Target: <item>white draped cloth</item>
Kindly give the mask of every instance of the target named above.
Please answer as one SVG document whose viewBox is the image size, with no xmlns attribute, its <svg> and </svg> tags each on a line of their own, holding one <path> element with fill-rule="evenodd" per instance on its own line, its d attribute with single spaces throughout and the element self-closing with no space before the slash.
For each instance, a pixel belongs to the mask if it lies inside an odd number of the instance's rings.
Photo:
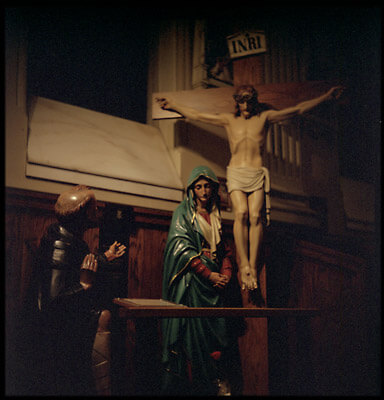
<svg viewBox="0 0 384 400">
<path fill-rule="evenodd" d="M 268 226 L 270 223 L 270 211 L 271 207 L 270 198 L 270 183 L 269 170 L 264 167 L 257 168 L 247 167 L 227 167 L 227 184 L 228 192 L 230 193 L 235 190 L 238 190 L 247 193 L 251 193 L 264 188 L 265 196 L 265 200 L 267 224 Z"/>
<path fill-rule="evenodd" d="M 196 218 L 199 224 L 201 230 L 206 240 L 210 246 L 211 254 L 216 254 L 216 250 L 217 246 L 221 240 L 221 218 L 218 210 L 215 206 L 210 215 L 210 219 L 211 225 L 206 220 L 201 214 L 197 213 Z"/>
</svg>

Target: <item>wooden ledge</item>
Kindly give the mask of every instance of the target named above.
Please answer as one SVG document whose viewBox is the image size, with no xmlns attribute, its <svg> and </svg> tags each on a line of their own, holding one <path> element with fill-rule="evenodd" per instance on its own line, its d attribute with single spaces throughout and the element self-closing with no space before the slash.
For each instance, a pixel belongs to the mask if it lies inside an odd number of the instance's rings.
<svg viewBox="0 0 384 400">
<path fill-rule="evenodd" d="M 257 318 L 266 318 L 277 317 L 281 318 L 288 317 L 313 317 L 319 315 L 320 311 L 318 309 L 306 308 L 265 308 L 235 307 L 189 307 L 181 305 L 154 305 L 138 305 L 128 299 L 122 298 L 116 298 L 112 301 L 116 304 L 120 306 L 120 316 L 124 318 L 147 318 L 152 317 L 156 318 L 179 317 L 234 317 Z"/>
</svg>

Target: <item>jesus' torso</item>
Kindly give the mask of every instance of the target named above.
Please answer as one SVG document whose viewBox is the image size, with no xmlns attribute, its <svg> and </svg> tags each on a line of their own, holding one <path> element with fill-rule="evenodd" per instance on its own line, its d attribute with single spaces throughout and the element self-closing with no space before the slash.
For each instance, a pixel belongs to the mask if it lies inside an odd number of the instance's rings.
<svg viewBox="0 0 384 400">
<path fill-rule="evenodd" d="M 249 167 L 258 168 L 262 167 L 262 153 L 266 135 L 266 131 L 265 127 L 267 114 L 265 112 L 260 115 L 254 116 L 246 120 L 243 116 L 236 117 L 232 114 L 225 114 L 225 118 L 227 122 L 225 126 L 229 142 L 231 154 L 230 167 Z"/>
</svg>

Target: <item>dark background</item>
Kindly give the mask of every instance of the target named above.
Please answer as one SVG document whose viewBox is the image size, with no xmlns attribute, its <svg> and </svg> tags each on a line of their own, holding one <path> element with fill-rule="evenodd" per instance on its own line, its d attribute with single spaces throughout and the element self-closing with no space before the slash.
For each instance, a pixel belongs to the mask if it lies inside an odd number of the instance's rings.
<svg viewBox="0 0 384 400">
<path fill-rule="evenodd" d="M 308 73 L 308 80 L 336 80 L 346 86 L 345 100 L 339 111 L 342 121 L 338 139 L 340 150 L 340 169 L 343 176 L 374 183 L 378 180 L 380 157 L 380 143 L 381 121 L 380 107 L 381 79 L 380 71 L 381 7 L 273 7 L 267 8 L 245 7 L 235 10 L 225 7 L 200 10 L 184 8 L 182 12 L 176 8 L 88 7 L 20 7 L 28 29 L 28 93 L 53 99 L 120 117 L 146 123 L 147 80 L 150 38 L 160 20 L 167 18 L 207 18 L 209 25 L 209 39 L 215 41 L 215 34 L 222 41 L 228 27 L 235 19 L 244 21 L 244 26 L 258 24 L 262 30 L 278 30 L 292 38 L 299 45 L 310 42 L 310 55 Z"/>
</svg>

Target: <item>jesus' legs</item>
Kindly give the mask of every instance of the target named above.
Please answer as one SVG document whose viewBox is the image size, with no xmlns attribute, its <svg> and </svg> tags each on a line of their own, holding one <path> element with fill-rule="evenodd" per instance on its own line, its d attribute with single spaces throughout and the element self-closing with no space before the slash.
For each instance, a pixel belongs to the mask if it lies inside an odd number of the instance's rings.
<svg viewBox="0 0 384 400">
<path fill-rule="evenodd" d="M 264 197 L 264 192 L 262 189 L 254 192 L 248 196 L 249 222 L 250 222 L 249 235 L 249 261 L 251 272 L 254 276 L 257 283 L 257 265 L 259 253 L 263 235 L 263 228 L 261 218 L 261 210 L 263 205 Z"/>
<path fill-rule="evenodd" d="M 231 193 L 231 199 L 234 209 L 235 216 L 234 227 L 234 238 L 237 252 L 240 262 L 239 266 L 240 278 L 240 284 L 242 288 L 252 290 L 257 288 L 257 279 L 255 269 L 251 267 L 248 255 L 248 203 L 247 194 L 241 191 L 236 190 Z"/>
</svg>

